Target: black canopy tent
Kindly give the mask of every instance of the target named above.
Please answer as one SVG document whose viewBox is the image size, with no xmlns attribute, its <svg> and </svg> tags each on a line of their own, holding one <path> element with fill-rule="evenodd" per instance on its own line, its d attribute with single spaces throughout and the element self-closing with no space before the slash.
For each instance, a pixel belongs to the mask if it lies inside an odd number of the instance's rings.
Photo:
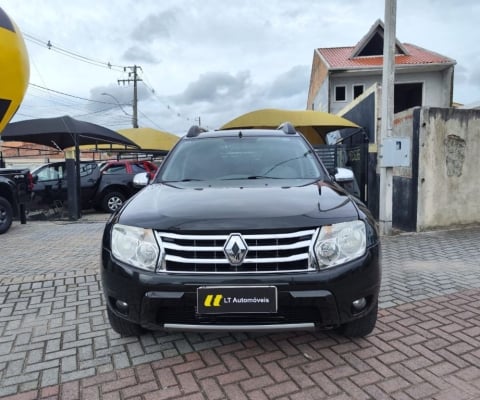
<svg viewBox="0 0 480 400">
<path fill-rule="evenodd" d="M 74 193 L 75 205 L 74 209 L 69 205 L 70 218 L 76 219 L 80 218 L 80 171 L 79 167 L 80 163 L 80 145 L 113 144 L 121 144 L 128 148 L 134 149 L 139 147 L 133 142 L 119 133 L 99 125 L 75 119 L 69 116 L 35 119 L 26 120 L 10 123 L 5 127 L 0 136 L 3 141 L 19 141 L 38 144 L 47 146 L 62 150 L 73 147 L 75 150 L 75 168 Z"/>
</svg>

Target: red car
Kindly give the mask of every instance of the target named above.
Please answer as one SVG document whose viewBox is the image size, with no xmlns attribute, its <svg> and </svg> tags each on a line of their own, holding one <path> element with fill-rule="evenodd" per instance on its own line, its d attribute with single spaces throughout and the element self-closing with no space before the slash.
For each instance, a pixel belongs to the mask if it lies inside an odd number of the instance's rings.
<svg viewBox="0 0 480 400">
<path fill-rule="evenodd" d="M 110 161 L 101 162 L 100 169 L 103 174 L 135 174 L 143 172 L 147 172 L 151 180 L 155 174 L 157 169 L 158 169 L 157 165 L 152 162 L 145 160 L 110 160 Z"/>
<path fill-rule="evenodd" d="M 153 178 L 158 168 L 153 162 L 146 160 L 112 160 L 101 163 L 100 170 L 102 177 L 100 181 L 94 201 L 96 208 L 100 208 L 108 212 L 113 212 L 120 208 L 125 200 L 130 197 L 140 189 L 133 187 L 133 177 L 138 173 L 147 172 L 150 179 Z"/>
</svg>

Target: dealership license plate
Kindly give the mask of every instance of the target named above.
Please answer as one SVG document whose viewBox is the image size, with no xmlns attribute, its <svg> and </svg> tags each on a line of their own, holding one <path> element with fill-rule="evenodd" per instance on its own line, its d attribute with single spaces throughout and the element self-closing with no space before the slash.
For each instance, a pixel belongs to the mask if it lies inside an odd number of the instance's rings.
<svg viewBox="0 0 480 400">
<path fill-rule="evenodd" d="M 273 313 L 277 312 L 277 288 L 274 286 L 232 286 L 214 287 L 210 286 L 208 287 L 199 287 L 197 290 L 197 310 L 199 314 L 213 314 L 236 313 Z"/>
</svg>

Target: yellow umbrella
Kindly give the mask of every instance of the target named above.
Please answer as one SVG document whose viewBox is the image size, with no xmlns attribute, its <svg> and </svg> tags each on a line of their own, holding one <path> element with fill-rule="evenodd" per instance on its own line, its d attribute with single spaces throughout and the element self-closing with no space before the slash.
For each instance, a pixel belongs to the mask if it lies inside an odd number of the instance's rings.
<svg viewBox="0 0 480 400">
<path fill-rule="evenodd" d="M 358 128 L 358 125 L 344 118 L 337 115 L 324 112 L 309 110 L 294 110 L 272 109 L 261 109 L 244 114 L 223 125 L 220 129 L 257 128 L 275 128 L 284 122 L 289 122 L 293 124 L 297 130 L 303 133 L 307 139 L 313 144 L 321 144 L 325 143 L 325 137 L 326 133 L 339 129 L 352 128 Z"/>
<path fill-rule="evenodd" d="M 179 136 L 163 131 L 151 128 L 131 128 L 121 129 L 116 132 L 120 133 L 123 136 L 129 139 L 139 146 L 141 150 L 155 150 L 168 152 L 176 143 L 179 139 Z M 124 150 L 126 146 L 118 145 L 101 145 L 101 144 L 95 147 L 89 146 L 81 146 L 82 151 L 95 150 Z"/>
</svg>

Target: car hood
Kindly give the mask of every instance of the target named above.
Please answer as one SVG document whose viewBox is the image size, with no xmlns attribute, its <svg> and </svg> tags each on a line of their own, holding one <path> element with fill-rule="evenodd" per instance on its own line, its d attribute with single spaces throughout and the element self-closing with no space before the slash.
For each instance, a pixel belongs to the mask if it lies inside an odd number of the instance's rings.
<svg viewBox="0 0 480 400">
<path fill-rule="evenodd" d="M 213 182 L 208 185 L 193 182 L 169 184 L 153 184 L 146 187 L 130 200 L 118 215 L 114 216 L 114 221 L 128 225 L 171 231 L 213 230 L 220 231 L 238 231 L 266 229 L 286 229 L 316 227 L 322 225 L 358 219 L 358 211 L 354 203 L 346 193 L 331 184 L 321 181 L 310 182 L 276 181 L 254 180 L 256 181 L 238 181 L 238 184 Z"/>
</svg>

